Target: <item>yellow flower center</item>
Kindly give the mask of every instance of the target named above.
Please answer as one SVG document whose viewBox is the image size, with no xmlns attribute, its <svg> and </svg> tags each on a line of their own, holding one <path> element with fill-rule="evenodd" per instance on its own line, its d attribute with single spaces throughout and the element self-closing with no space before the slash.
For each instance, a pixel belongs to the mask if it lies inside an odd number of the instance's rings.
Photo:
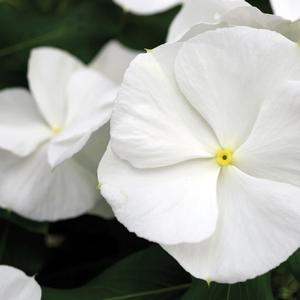
<svg viewBox="0 0 300 300">
<path fill-rule="evenodd" d="M 58 127 L 52 127 L 52 129 L 51 130 L 53 135 L 55 135 L 59 134 L 62 130 L 62 128 Z"/>
<path fill-rule="evenodd" d="M 217 162 L 221 167 L 226 166 L 232 163 L 233 161 L 233 155 L 232 151 L 222 148 L 224 149 L 221 149 L 217 152 L 216 157 L 215 156 Z"/>
</svg>

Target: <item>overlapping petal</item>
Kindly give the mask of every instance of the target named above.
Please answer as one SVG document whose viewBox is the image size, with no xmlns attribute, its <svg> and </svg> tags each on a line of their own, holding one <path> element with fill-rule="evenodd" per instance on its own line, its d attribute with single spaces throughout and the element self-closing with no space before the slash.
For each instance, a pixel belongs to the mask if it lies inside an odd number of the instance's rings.
<svg viewBox="0 0 300 300">
<path fill-rule="evenodd" d="M 45 145 L 31 155 L 25 158 L 20 158 L 2 150 L 1 155 L 0 167 L 1 171 L 0 176 L 0 207 L 12 210 L 21 215 L 28 218 L 41 221 L 45 220 L 52 221 L 60 219 L 70 218 L 85 213 L 94 207 L 98 198 L 97 181 L 94 175 L 88 170 L 73 159 L 68 160 L 53 170 L 50 167 L 47 161 L 47 146 Z"/>
<path fill-rule="evenodd" d="M 175 64 L 175 70 L 177 81 L 183 93 L 190 102 L 202 115 L 214 130 L 222 146 L 235 149 L 245 141 L 253 126 L 262 103 L 274 86 L 278 85 L 282 80 L 300 78 L 300 48 L 294 43 L 277 33 L 265 30 L 260 30 L 244 27 L 235 27 L 233 28 L 226 28 L 204 33 L 184 43 L 178 54 Z M 280 61 L 280 64 L 273 63 Z"/>
<path fill-rule="evenodd" d="M 40 110 L 50 126 L 56 128 L 63 127 L 66 113 L 66 87 L 71 76 L 76 70 L 83 67 L 83 65 L 79 60 L 63 50 L 56 49 L 56 48 L 43 47 L 41 48 L 35 48 L 31 53 L 29 64 L 28 76 L 30 88 L 35 99 L 36 100 Z"/>
<path fill-rule="evenodd" d="M 124 74 L 130 63 L 139 53 L 139 52 L 128 48 L 124 46 L 116 40 L 112 40 L 105 45 L 99 52 L 90 64 L 90 67 L 103 74 L 106 76 L 116 84 L 120 85 L 122 82 Z"/>
<path fill-rule="evenodd" d="M 219 146 L 214 135 L 209 127 L 194 108 L 187 101 L 178 88 L 174 76 L 174 61 L 181 43 L 170 45 L 165 45 L 140 55 L 134 60 L 126 73 L 122 87 L 118 95 L 111 122 L 111 130 L 112 148 L 121 158 L 126 160 L 136 167 L 140 168 L 147 167 L 160 167 L 199 157 L 213 157 Z"/>
<path fill-rule="evenodd" d="M 167 40 L 170 42 L 173 42 L 178 40 L 192 27 L 197 24 L 202 23 L 216 23 L 221 19 L 222 15 L 233 9 L 237 7 L 249 6 L 248 2 L 241 0 L 191 0 L 186 2 L 182 9 L 175 18 L 170 26 Z"/>
<path fill-rule="evenodd" d="M 51 131 L 50 129 L 38 110 L 36 104 L 27 90 L 20 88 L 14 88 L 10 89 L 7 89 L 0 92 L 0 148 L 10 151 L 19 156 L 26 156 L 30 154 L 41 144 L 51 136 Z"/>
<path fill-rule="evenodd" d="M 220 167 L 212 160 L 193 160 L 169 167 L 144 170 L 136 169 L 120 159 L 109 148 L 101 161 L 99 168 L 98 176 L 101 187 L 101 192 L 111 206 L 117 218 L 130 230 L 142 237 L 152 241 L 173 244 L 185 242 L 195 242 L 200 241 L 208 237 L 214 232 L 218 214 L 218 210 L 216 202 L 216 186 Z"/>
<path fill-rule="evenodd" d="M 129 11 L 139 15 L 145 15 L 158 13 L 180 4 L 186 0 L 154 0 L 148 1 L 150 0 L 113 0 L 116 4 L 120 5 L 125 11 Z"/>
<path fill-rule="evenodd" d="M 290 81 L 279 87 L 275 87 L 271 94 L 264 102 L 262 106 L 253 129 L 248 139 L 235 154 L 235 162 L 237 166 L 247 173 L 253 176 L 284 182 L 300 186 L 300 121 L 299 117 L 300 111 L 300 81 Z"/>
<path fill-rule="evenodd" d="M 110 129 L 109 123 L 104 124 L 100 129 L 93 133 L 87 143 L 80 152 L 77 153 L 74 157 L 78 162 L 88 168 L 91 173 L 97 178 L 97 169 L 98 165 L 106 150 L 110 137 L 109 133 Z M 98 200 L 95 205 L 89 213 L 98 216 L 102 217 L 106 219 L 110 219 L 114 216 L 111 208 L 104 198 L 99 194 Z"/>
<path fill-rule="evenodd" d="M 40 287 L 33 277 L 29 277 L 21 271 L 15 268 L 9 266 L 1 265 L 0 268 L 0 298 L 4 300 L 41 300 L 41 289 Z"/>
<path fill-rule="evenodd" d="M 183 267 L 195 277 L 225 283 L 234 283 L 255 277 L 268 271 L 283 262 L 300 246 L 300 188 L 287 184 L 252 177 L 240 171 L 234 167 L 227 167 L 222 170 L 222 177 L 219 183 L 218 191 L 219 218 L 215 233 L 208 240 L 194 244 L 184 244 L 173 246 L 162 246 L 178 260 Z"/>
<path fill-rule="evenodd" d="M 48 161 L 53 168 L 66 159 L 71 157 L 82 149 L 90 137 L 92 133 L 98 129 L 108 121 L 111 115 L 113 104 L 117 91 L 117 86 L 111 81 L 102 75 L 94 71 L 87 68 L 84 68 L 74 73 L 71 77 L 67 87 L 67 109 L 65 127 L 59 135 L 50 142 L 49 146 Z"/>
</svg>

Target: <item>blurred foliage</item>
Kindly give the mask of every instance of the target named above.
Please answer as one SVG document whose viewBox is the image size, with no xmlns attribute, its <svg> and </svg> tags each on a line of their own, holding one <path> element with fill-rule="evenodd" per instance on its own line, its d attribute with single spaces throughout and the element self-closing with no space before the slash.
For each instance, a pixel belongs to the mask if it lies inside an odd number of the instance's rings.
<svg viewBox="0 0 300 300">
<path fill-rule="evenodd" d="M 178 8 L 158 15 L 147 17 L 136 16 L 123 11 L 109 0 L 87 0 L 83 1 L 75 0 L 7 0 L 0 2 L 0 35 L 0 88 L 19 85 L 26 86 L 26 78 L 27 62 L 31 48 L 41 46 L 53 46 L 67 50 L 87 63 L 91 60 L 106 42 L 111 39 L 117 39 L 129 47 L 137 49 L 152 48 L 164 42 L 168 26 L 178 10 Z"/>
<path fill-rule="evenodd" d="M 83 216 L 75 219 L 49 224 L 29 221 L 5 210 L 0 210 L 0 264 L 7 264 L 20 268 L 30 275 L 37 274 L 36 278 L 43 287 L 43 300 L 119 300 L 123 299 L 146 300 L 269 300 L 300 300 L 300 251 L 296 252 L 288 261 L 271 273 L 260 277 L 246 282 L 233 285 L 222 285 L 213 283 L 208 286 L 205 282 L 191 278 L 177 263 L 158 246 L 154 246 L 130 233 L 115 220 L 107 221 L 91 216 Z M 32 48 L 42 46 L 55 46 L 66 50 L 88 63 L 108 40 L 116 39 L 132 49 L 152 48 L 164 42 L 169 24 L 181 7 L 157 15 L 149 16 L 137 16 L 123 11 L 110 0 L 0 0 L 0 88 L 15 86 L 27 86 L 26 75 L 28 57 Z M 251 4 L 256 6 L 265 12 L 272 13 L 269 1 L 259 0 L 248 0 Z"/>
<path fill-rule="evenodd" d="M 10 211 L 2 209 L 0 209 L 0 219 L 8 221 L 23 228 L 28 230 L 29 231 L 42 234 L 46 234 L 48 231 L 48 223 L 44 222 L 36 222 L 23 218 L 16 214 Z"/>
</svg>

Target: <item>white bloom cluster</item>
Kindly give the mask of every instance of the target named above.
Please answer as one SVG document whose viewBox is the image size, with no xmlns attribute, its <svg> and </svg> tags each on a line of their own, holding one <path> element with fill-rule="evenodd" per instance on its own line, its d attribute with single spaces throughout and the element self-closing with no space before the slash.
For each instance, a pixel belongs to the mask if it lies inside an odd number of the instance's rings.
<svg viewBox="0 0 300 300">
<path fill-rule="evenodd" d="M 33 50 L 29 61 L 28 78 L 31 93 L 21 87 L 0 91 L 0 206 L 32 219 L 53 221 L 73 217 L 95 210 L 104 217 L 110 217 L 112 212 L 97 190 L 96 168 L 103 155 L 97 172 L 102 195 L 109 203 L 116 217 L 131 231 L 142 237 L 160 244 L 193 276 L 210 281 L 233 283 L 255 277 L 275 267 L 288 258 L 300 245 L 300 51 L 300 22 L 292 22 L 273 15 L 264 14 L 241 0 L 170 0 L 166 1 L 114 0 L 125 9 L 140 14 L 148 14 L 161 11 L 181 3 L 183 7 L 171 25 L 167 43 L 135 58 L 136 54 L 113 41 L 104 48 L 91 64 L 87 66 L 66 52 L 52 48 L 38 48 Z M 13 268 L 0 265 L 1 288 L 0 299 L 20 299 L 8 288 L 11 284 L 22 289 L 26 299 L 39 300 L 42 292 L 36 282 Z"/>
</svg>

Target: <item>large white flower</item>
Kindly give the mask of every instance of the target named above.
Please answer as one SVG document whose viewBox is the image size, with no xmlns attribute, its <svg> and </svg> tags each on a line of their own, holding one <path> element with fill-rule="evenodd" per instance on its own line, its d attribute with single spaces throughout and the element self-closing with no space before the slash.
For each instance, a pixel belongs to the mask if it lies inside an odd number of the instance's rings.
<svg viewBox="0 0 300 300">
<path fill-rule="evenodd" d="M 274 13 L 287 19 L 294 20 L 296 20 L 300 18 L 300 1 L 298 0 L 271 0 L 272 8 L 273 6 Z"/>
<path fill-rule="evenodd" d="M 187 270 L 195 277 L 213 281 L 231 283 L 252 278 L 273 268 L 288 258 L 300 245 L 300 117 L 300 47 L 282 35 L 268 30 L 237 26 L 207 31 L 183 42 L 164 45 L 139 56 L 133 62 L 126 73 L 113 113 L 111 123 L 111 144 L 100 163 L 98 175 L 103 195 L 111 205 L 117 218 L 130 230 L 142 237 L 161 244 Z"/>
<path fill-rule="evenodd" d="M 106 66 L 109 60 L 108 53 L 114 56 L 115 51 L 109 51 L 119 49 L 114 58 L 116 63 L 124 58 L 120 53 L 124 51 L 113 41 L 100 54 L 90 67 L 86 66 L 77 59 L 64 51 L 52 48 L 38 48 L 33 50 L 29 62 L 28 76 L 31 93 L 22 88 L 7 89 L 0 92 L 0 206 L 14 211 L 26 217 L 38 220 L 54 220 L 71 217 L 87 212 L 95 206 L 99 197 L 97 191 L 96 169 L 101 157 L 99 146 L 104 152 L 108 138 L 108 130 L 106 124 L 110 118 L 113 103 L 121 78 L 115 73 L 108 74 Z M 103 201 L 102 205 L 104 215 L 108 214 L 107 206 Z M 122 62 L 119 71 L 124 72 L 125 62 Z M 98 147 L 98 152 L 90 152 Z M 90 146 L 88 140 L 92 140 Z"/>
<path fill-rule="evenodd" d="M 9 266 L 0 265 L 0 299 L 7 300 L 41 300 L 41 289 L 37 282 L 32 277 L 28 277 L 25 273 L 19 270 Z"/>
<path fill-rule="evenodd" d="M 164 11 L 182 3 L 186 1 L 187 0 L 113 0 L 115 3 L 122 7 L 125 11 L 129 11 L 136 14 L 141 15 L 145 15 L 158 13 Z"/>
</svg>

